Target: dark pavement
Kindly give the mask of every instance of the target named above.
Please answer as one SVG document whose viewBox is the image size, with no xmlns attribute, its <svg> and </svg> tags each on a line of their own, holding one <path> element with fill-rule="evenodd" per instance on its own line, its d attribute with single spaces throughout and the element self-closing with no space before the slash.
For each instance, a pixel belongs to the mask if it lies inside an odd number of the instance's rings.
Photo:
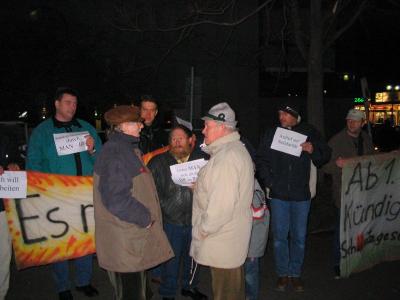
<svg viewBox="0 0 400 300">
<path fill-rule="evenodd" d="M 349 278 L 337 280 L 333 278 L 331 254 L 332 232 L 323 232 L 316 234 L 310 234 L 308 240 L 305 264 L 303 276 L 305 283 L 305 293 L 296 293 L 290 290 L 283 292 L 274 292 L 274 286 L 276 279 L 273 269 L 271 242 L 262 263 L 261 268 L 262 275 L 260 299 L 300 299 L 322 299 L 326 300 L 335 299 L 364 300 L 371 299 L 400 299 L 400 261 L 382 263 L 368 270 L 353 275 Z M 12 265 L 12 272 L 8 300 L 39 299 L 58 299 L 54 287 L 50 271 L 48 266 L 34 268 L 18 271 Z M 100 295 L 91 299 L 112 299 L 111 289 L 106 272 L 99 268 L 95 259 L 93 284 L 99 289 Z M 202 268 L 200 272 L 201 279 L 200 290 L 211 296 L 210 274 L 207 268 Z M 89 299 L 74 291 L 74 299 L 80 300 Z M 157 286 L 153 284 L 152 288 L 155 295 L 153 299 L 160 299 L 157 293 Z M 176 299 L 189 299 L 181 296 Z"/>
</svg>

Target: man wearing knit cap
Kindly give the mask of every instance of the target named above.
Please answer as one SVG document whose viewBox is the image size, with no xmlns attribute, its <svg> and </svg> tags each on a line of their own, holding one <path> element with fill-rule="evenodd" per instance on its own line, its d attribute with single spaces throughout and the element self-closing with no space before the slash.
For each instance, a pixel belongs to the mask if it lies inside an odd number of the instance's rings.
<svg viewBox="0 0 400 300">
<path fill-rule="evenodd" d="M 253 164 L 250 156 L 244 145 L 240 141 L 240 136 L 236 129 L 237 123 L 234 112 L 228 104 L 224 102 L 213 106 L 203 118 L 205 122 L 203 132 L 206 146 L 202 149 L 210 155 L 210 161 L 200 170 L 194 189 L 192 221 L 192 240 L 190 253 L 196 263 L 210 267 L 212 280 L 213 299 L 219 300 L 226 299 L 234 300 L 245 299 L 244 276 L 243 265 L 247 255 L 252 223 L 251 203 L 253 194 L 254 182 Z"/>
<path fill-rule="evenodd" d="M 303 262 L 311 194 L 310 189 L 310 177 L 311 163 L 318 167 L 329 161 L 331 150 L 322 138 L 319 132 L 313 127 L 301 121 L 301 117 L 298 108 L 293 105 L 282 105 L 279 110 L 280 127 L 308 136 L 305 142 L 301 144 L 302 151 L 299 157 L 272 149 L 271 146 L 277 127 L 267 130 L 260 144 L 257 154 L 256 160 L 258 177 L 265 188 L 270 199 L 271 217 L 275 266 L 275 270 L 278 276 L 276 287 L 277 291 L 285 291 L 289 283 L 293 286 L 294 290 L 298 292 L 305 291 L 301 278 Z"/>
<path fill-rule="evenodd" d="M 340 278 L 340 243 L 339 239 L 340 227 L 341 188 L 342 169 L 346 161 L 351 158 L 359 156 L 373 154 L 374 150 L 371 138 L 361 129 L 365 122 L 365 113 L 362 111 L 354 109 L 350 109 L 347 114 L 346 119 L 346 127 L 329 140 L 328 144 L 332 149 L 331 161 L 323 167 L 325 172 L 332 175 L 332 191 L 334 203 L 336 207 L 336 224 L 334 234 L 334 266 L 335 278 Z"/>
</svg>

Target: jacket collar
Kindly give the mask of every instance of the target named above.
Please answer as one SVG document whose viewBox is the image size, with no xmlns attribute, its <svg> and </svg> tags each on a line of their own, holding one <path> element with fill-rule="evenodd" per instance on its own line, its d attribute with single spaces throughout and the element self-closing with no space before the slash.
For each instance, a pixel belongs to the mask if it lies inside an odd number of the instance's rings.
<svg viewBox="0 0 400 300">
<path fill-rule="evenodd" d="M 140 138 L 129 135 L 123 133 L 118 131 L 115 131 L 111 133 L 109 137 L 109 140 L 111 140 L 128 144 L 130 144 L 137 149 Z"/>
<path fill-rule="evenodd" d="M 56 119 L 54 115 L 52 118 L 54 126 L 54 127 L 59 128 L 71 128 L 72 126 L 76 126 L 76 127 L 80 128 L 82 127 L 81 125 L 76 118 L 73 118 L 71 121 L 67 122 L 63 122 Z"/>
<path fill-rule="evenodd" d="M 240 140 L 240 136 L 238 132 L 236 131 L 235 131 L 231 133 L 218 139 L 209 145 L 206 146 L 202 148 L 203 151 L 211 155 L 217 153 L 224 145 L 235 141 L 239 141 Z"/>
</svg>

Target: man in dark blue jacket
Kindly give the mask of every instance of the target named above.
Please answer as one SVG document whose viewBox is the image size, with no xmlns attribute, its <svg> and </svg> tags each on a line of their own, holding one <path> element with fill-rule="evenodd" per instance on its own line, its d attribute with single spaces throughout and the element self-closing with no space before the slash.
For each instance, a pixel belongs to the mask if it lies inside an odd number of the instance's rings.
<svg viewBox="0 0 400 300">
<path fill-rule="evenodd" d="M 277 284 L 276 289 L 283 292 L 290 282 L 296 292 L 301 292 L 305 290 L 300 278 L 302 270 L 306 237 L 307 223 L 310 206 L 310 177 L 311 163 L 318 167 L 329 161 L 332 152 L 317 130 L 312 126 L 302 122 L 297 107 L 285 105 L 279 109 L 280 127 L 308 136 L 305 142 L 301 144 L 302 151 L 299 157 L 276 150 L 270 148 L 277 128 L 270 129 L 266 132 L 260 144 L 257 154 L 257 173 L 262 185 L 266 188 L 267 194 L 270 199 L 271 213 L 271 223 L 273 238 L 274 255 L 276 272 L 279 278 Z"/>
</svg>

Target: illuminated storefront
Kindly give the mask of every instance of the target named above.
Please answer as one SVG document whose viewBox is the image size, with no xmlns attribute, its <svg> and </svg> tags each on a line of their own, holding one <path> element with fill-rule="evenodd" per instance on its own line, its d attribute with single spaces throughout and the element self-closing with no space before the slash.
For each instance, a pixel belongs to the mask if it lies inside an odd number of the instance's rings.
<svg viewBox="0 0 400 300">
<path fill-rule="evenodd" d="M 374 101 L 373 101 L 368 104 L 369 112 L 369 121 L 374 124 L 381 124 L 385 122 L 390 122 L 390 124 L 396 126 L 400 126 L 400 91 L 390 91 L 386 92 L 376 93 Z M 365 106 L 364 99 L 360 98 L 355 98 L 354 100 L 356 109 L 365 110 Z"/>
</svg>

